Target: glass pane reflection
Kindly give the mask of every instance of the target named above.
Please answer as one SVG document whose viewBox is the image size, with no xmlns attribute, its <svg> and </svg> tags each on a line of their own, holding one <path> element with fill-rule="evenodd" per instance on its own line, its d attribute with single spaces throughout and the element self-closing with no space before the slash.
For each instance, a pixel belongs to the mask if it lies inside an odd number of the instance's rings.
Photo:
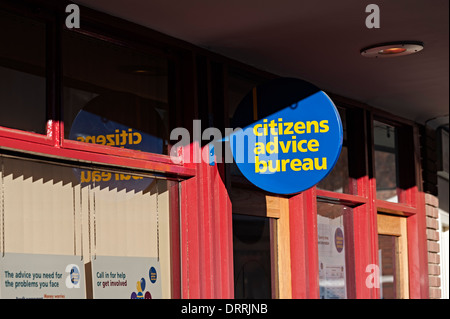
<svg viewBox="0 0 450 319">
<path fill-rule="evenodd" d="M 160 154 L 167 154 L 169 131 L 168 124 L 169 111 L 168 96 L 168 59 L 151 55 L 104 41 L 95 39 L 72 32 L 66 31 L 63 34 L 63 54 L 64 88 L 63 96 L 65 131 L 66 138 L 83 142 L 109 146 L 125 148 Z"/>
<path fill-rule="evenodd" d="M 383 200 L 394 202 L 398 202 L 397 190 L 398 182 L 397 147 L 397 139 L 396 128 L 381 122 L 374 121 L 374 145 L 375 167 L 377 198 Z"/>
<path fill-rule="evenodd" d="M 45 24 L 29 19 L 17 16 L 0 11 L 0 37 L 1 41 L 0 48 L 0 126 L 28 131 L 41 134 L 46 134 L 46 107 L 45 48 L 46 39 L 45 32 Z"/>
</svg>

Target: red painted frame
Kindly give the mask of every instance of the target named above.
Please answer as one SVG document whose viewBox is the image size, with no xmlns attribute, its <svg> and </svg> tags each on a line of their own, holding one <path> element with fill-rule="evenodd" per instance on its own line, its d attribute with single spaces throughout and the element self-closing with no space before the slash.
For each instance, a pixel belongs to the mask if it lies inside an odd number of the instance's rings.
<svg viewBox="0 0 450 319">
<path fill-rule="evenodd" d="M 182 298 L 203 298 L 207 299 L 214 298 L 233 298 L 234 294 L 233 278 L 232 223 L 231 202 L 226 188 L 223 182 L 223 165 L 218 164 L 213 166 L 203 162 L 196 164 L 185 164 L 189 167 L 195 167 L 198 172 L 196 176 L 181 183 L 182 190 L 181 195 L 181 229 L 182 245 L 181 249 L 182 287 Z M 188 146 L 192 155 L 195 148 L 200 149 L 196 142 Z M 182 152 L 188 155 L 189 152 Z"/>
<path fill-rule="evenodd" d="M 195 175 L 195 170 L 184 166 L 167 163 L 167 159 L 162 161 L 139 158 L 126 157 L 120 152 L 116 153 L 112 151 L 108 154 L 99 152 L 89 151 L 85 149 L 70 149 L 54 146 L 52 139 L 37 138 L 37 143 L 35 135 L 29 140 L 25 139 L 23 135 L 19 135 L 21 139 L 17 139 L 17 134 L 7 134 L 3 131 L 0 137 L 0 148 L 40 155 L 47 156 L 54 158 L 73 160 L 97 164 L 103 164 L 117 166 L 121 166 L 153 172 L 164 173 L 170 174 L 182 178 L 187 178 Z M 0 128 L 0 131 L 4 130 Z"/>
<path fill-rule="evenodd" d="M 360 193 L 367 193 L 368 200 L 353 202 L 358 205 L 353 208 L 354 274 L 355 298 L 362 299 L 379 299 L 380 295 L 379 289 L 366 287 L 366 281 L 370 272 L 366 272 L 367 266 L 371 264 L 378 264 L 378 247 L 377 214 L 378 210 L 388 208 L 391 212 L 403 213 L 407 216 L 408 238 L 409 273 L 410 298 L 421 299 L 428 299 L 428 275 L 427 256 L 424 194 L 418 191 L 417 186 L 402 192 L 411 199 L 407 204 L 388 203 L 376 200 L 376 188 L 374 179 L 370 179 L 366 176 L 359 179 Z M 292 298 L 318 298 L 318 263 L 316 203 L 318 194 L 324 195 L 323 191 L 314 188 L 290 198 L 291 267 L 292 271 Z M 349 194 L 334 193 L 334 199 L 349 202 Z M 360 200 L 361 195 L 354 198 Z"/>
</svg>

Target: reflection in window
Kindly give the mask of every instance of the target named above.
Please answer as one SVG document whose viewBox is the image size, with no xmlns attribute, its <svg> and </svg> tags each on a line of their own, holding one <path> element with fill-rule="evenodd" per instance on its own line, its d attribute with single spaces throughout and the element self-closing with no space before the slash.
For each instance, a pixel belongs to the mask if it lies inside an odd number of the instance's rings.
<svg viewBox="0 0 450 319">
<path fill-rule="evenodd" d="M 68 31 L 63 31 L 63 57 L 64 87 L 63 97 L 65 132 L 65 137 L 76 141 L 131 149 L 154 153 L 167 154 L 168 138 L 168 110 L 168 61 L 164 58 L 158 57 Z"/>
<path fill-rule="evenodd" d="M 346 113 L 345 109 L 338 108 L 342 123 L 343 127 L 343 144 L 341 152 L 337 162 L 333 169 L 326 178 L 317 184 L 317 188 L 336 192 L 341 193 L 349 193 L 349 186 L 350 182 L 348 164 L 348 157 L 347 136 L 346 117 Z"/>
<path fill-rule="evenodd" d="M 341 299 L 354 298 L 355 288 L 348 283 L 355 281 L 350 279 L 354 276 L 354 270 L 353 233 L 352 222 L 353 224 L 352 210 L 349 206 L 317 202 L 317 209 L 318 250 L 319 256 L 319 286 L 321 299 Z"/>
<path fill-rule="evenodd" d="M 234 267 L 235 289 L 235 298 L 240 299 L 268 299 L 272 297 L 272 291 L 271 284 L 272 280 L 270 238 L 270 219 L 265 217 L 259 217 L 233 214 L 233 249 Z"/>
<path fill-rule="evenodd" d="M 42 134 L 46 134 L 46 90 L 45 67 L 45 24 L 6 13 L 0 11 L 0 126 L 28 131 Z"/>
<path fill-rule="evenodd" d="M 398 202 L 397 192 L 398 180 L 397 153 L 397 137 L 396 128 L 381 122 L 374 121 L 374 145 L 375 167 L 376 184 L 377 198 L 383 200 L 394 202 Z"/>
</svg>

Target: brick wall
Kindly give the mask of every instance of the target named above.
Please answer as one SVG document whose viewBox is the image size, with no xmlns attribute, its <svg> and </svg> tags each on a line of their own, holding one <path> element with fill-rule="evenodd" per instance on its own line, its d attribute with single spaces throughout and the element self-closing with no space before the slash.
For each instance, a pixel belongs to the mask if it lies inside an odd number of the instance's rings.
<svg viewBox="0 0 450 319">
<path fill-rule="evenodd" d="M 426 214 L 427 238 L 428 253 L 429 285 L 429 293 L 430 299 L 437 299 L 441 298 L 441 284 L 439 274 L 440 276 L 440 250 L 439 241 L 438 202 L 438 198 L 430 194 L 425 194 Z"/>
</svg>

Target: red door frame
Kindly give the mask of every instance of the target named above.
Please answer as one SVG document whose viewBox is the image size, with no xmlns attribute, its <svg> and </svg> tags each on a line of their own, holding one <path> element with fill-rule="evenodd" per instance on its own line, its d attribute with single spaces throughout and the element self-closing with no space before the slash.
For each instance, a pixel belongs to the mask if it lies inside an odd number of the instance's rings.
<svg viewBox="0 0 450 319">
<path fill-rule="evenodd" d="M 320 190 L 313 188 L 291 198 L 289 203 L 290 207 L 292 294 L 293 298 L 319 298 L 318 271 L 317 220 L 315 205 L 318 198 L 322 197 L 356 206 L 353 210 L 354 274 L 355 298 L 362 299 L 378 299 L 380 295 L 379 288 L 372 288 L 365 283 L 371 273 L 366 266 L 373 264 L 378 265 L 378 245 L 377 214 L 379 210 L 386 212 L 403 215 L 407 217 L 410 298 L 425 299 L 429 298 L 428 283 L 427 248 L 424 194 L 417 185 L 421 185 L 419 146 L 417 128 L 408 123 L 414 129 L 408 133 L 409 140 L 414 142 L 412 148 L 402 150 L 410 162 L 413 157 L 412 166 L 415 185 L 406 189 L 398 189 L 399 203 L 393 203 L 377 200 L 376 195 L 376 179 L 369 176 L 367 156 L 371 150 L 370 136 L 353 142 L 359 151 L 357 155 L 359 161 L 366 164 L 362 176 L 354 180 L 350 179 L 350 185 L 356 185 L 356 190 L 351 194 L 343 194 Z M 372 116 L 364 112 L 357 121 L 363 130 L 366 131 L 366 123 L 371 126 Z"/>
</svg>

